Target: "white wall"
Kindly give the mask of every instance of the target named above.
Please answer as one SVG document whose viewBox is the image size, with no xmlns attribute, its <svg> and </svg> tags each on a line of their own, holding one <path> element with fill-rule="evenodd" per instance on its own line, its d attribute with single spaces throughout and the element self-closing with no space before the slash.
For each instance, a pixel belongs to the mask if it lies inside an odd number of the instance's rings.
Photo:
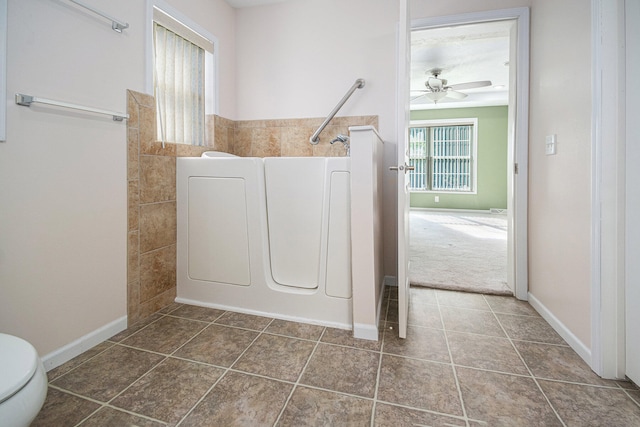
<svg viewBox="0 0 640 427">
<path fill-rule="evenodd" d="M 531 46 L 529 182 L 529 290 L 587 348 L 591 347 L 590 256 L 591 204 L 591 21 L 589 4 L 579 0 L 556 1 L 552 0 L 536 0 L 532 9 Z M 557 134 L 557 156 L 544 155 L 545 135 Z"/>
<path fill-rule="evenodd" d="M 141 87 L 142 80 L 128 72 L 131 62 L 143 65 L 133 41 L 141 35 L 141 28 L 135 26 L 122 35 L 112 32 L 110 23 L 104 22 L 63 2 L 13 0 L 8 5 L 7 142 L 0 144 L 0 290 L 0 327 L 2 331 L 20 336 L 32 342 L 43 355 L 126 314 L 126 231 L 126 123 L 114 123 L 110 117 L 89 116 L 43 107 L 19 107 L 12 100 L 16 92 L 119 111 L 126 111 L 125 87 Z M 120 0 L 113 4 L 113 14 L 128 20 L 140 21 L 142 10 L 134 11 L 128 1 Z"/>
<path fill-rule="evenodd" d="M 69 2 L 61 0 L 8 0 L 7 140 L 0 148 L 0 331 L 20 336 L 33 343 L 42 356 L 126 315 L 126 232 L 127 228 L 126 165 L 126 123 L 113 122 L 111 118 L 43 106 L 21 107 L 13 102 L 15 92 L 119 111 L 126 111 L 126 88 L 143 92 L 145 76 L 145 2 L 124 0 L 89 0 L 85 2 L 131 24 L 121 35 L 111 30 L 111 23 Z M 235 115 L 234 86 L 234 11 L 221 0 L 175 1 L 176 7 L 191 15 L 220 39 L 223 64 L 221 71 L 221 113 Z"/>
<path fill-rule="evenodd" d="M 379 133 L 385 141 L 385 167 L 395 163 L 395 130 L 396 26 L 399 6 L 396 1 L 380 0 L 303 0 L 237 10 L 237 110 L 239 120 L 316 117 L 325 117 L 336 105 L 357 78 L 365 78 L 366 86 L 356 91 L 339 112 L 337 116 L 368 115 L 379 115 Z M 395 173 L 384 167 L 385 249 L 385 274 L 395 275 Z"/>
</svg>

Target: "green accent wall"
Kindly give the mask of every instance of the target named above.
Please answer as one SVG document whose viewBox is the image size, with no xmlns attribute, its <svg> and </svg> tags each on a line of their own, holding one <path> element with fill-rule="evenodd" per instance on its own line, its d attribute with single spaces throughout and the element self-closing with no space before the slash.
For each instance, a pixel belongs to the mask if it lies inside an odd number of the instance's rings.
<svg viewBox="0 0 640 427">
<path fill-rule="evenodd" d="M 508 140 L 507 121 L 508 111 L 507 106 L 489 107 L 442 109 L 411 111 L 410 120 L 427 120 L 461 118 L 477 118 L 478 122 L 477 161 L 477 194 L 456 194 L 437 192 L 412 192 L 410 196 L 410 206 L 424 208 L 487 210 L 491 208 L 507 209 L 507 156 Z M 435 203 L 435 196 L 439 196 L 439 203 Z"/>
</svg>

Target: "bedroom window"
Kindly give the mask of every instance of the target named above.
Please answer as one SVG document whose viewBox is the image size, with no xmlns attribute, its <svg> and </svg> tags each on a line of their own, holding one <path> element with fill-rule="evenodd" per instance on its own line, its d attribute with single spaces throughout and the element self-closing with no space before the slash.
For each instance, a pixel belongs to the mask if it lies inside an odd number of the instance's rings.
<svg viewBox="0 0 640 427">
<path fill-rule="evenodd" d="M 165 142 L 180 143 L 200 146 L 205 145 L 205 114 L 214 114 L 208 106 L 214 104 L 212 83 L 214 42 L 162 10 L 154 7 L 153 12 L 153 84 L 157 107 L 157 138 Z"/>
<path fill-rule="evenodd" d="M 415 191 L 421 191 L 471 193 L 475 192 L 476 169 L 476 139 L 477 119 L 463 119 L 454 121 L 431 121 L 412 124 L 410 128 L 410 165 L 415 168 L 410 174 L 410 190 Z"/>
</svg>

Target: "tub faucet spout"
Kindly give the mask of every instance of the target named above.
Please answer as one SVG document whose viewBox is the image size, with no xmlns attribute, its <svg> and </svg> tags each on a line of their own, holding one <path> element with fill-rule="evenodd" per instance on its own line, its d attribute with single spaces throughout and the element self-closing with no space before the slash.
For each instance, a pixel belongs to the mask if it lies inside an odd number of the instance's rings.
<svg viewBox="0 0 640 427">
<path fill-rule="evenodd" d="M 350 154 L 350 150 L 349 137 L 341 134 L 338 134 L 336 138 L 329 142 L 332 144 L 336 143 L 334 142 L 339 142 L 343 143 L 344 146 L 347 151 L 347 156 L 351 155 Z"/>
</svg>

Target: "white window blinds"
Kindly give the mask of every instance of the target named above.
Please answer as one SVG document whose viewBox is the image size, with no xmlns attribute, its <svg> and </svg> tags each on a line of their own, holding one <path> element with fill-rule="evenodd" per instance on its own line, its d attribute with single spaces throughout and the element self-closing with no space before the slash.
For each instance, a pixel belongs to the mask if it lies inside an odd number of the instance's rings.
<svg viewBox="0 0 640 427">
<path fill-rule="evenodd" d="M 205 53 L 204 49 L 157 23 L 154 23 L 155 75 L 158 135 L 163 141 L 196 145 L 204 145 L 205 113 Z"/>
<path fill-rule="evenodd" d="M 474 125 L 453 125 L 446 126 L 410 127 L 410 166 L 415 167 L 410 173 L 410 189 L 415 190 L 461 192 L 473 192 L 474 172 Z"/>
<path fill-rule="evenodd" d="M 471 191 L 471 126 L 443 126 L 432 128 L 431 160 L 432 178 L 432 190 L 465 191 Z"/>
</svg>

